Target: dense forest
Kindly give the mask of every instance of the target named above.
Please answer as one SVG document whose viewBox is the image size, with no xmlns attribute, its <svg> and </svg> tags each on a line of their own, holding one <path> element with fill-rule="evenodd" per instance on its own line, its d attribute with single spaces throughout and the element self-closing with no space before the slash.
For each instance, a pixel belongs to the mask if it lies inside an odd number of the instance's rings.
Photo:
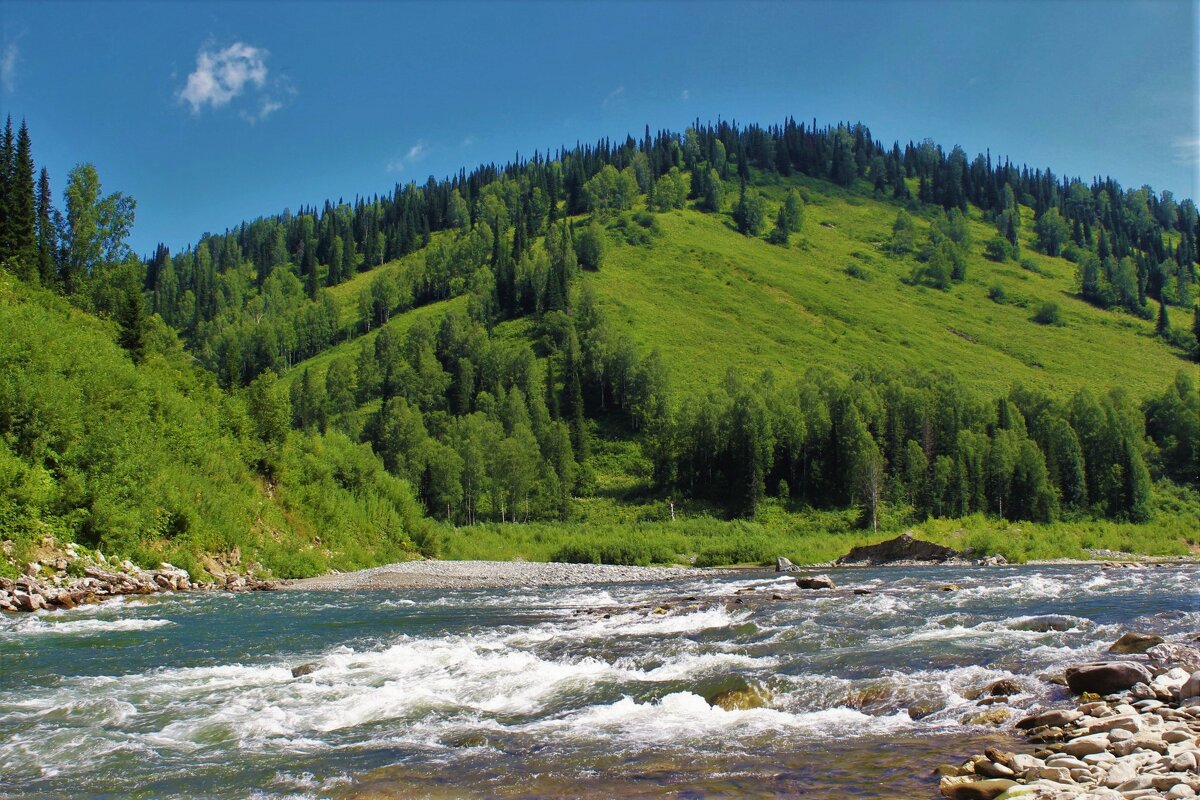
<svg viewBox="0 0 1200 800">
<path fill-rule="evenodd" d="M 859 508 L 862 525 L 874 529 L 884 507 L 903 509 L 910 519 L 986 514 L 1014 520 L 1109 519 L 1145 522 L 1153 517 L 1156 481 L 1197 488 L 1200 398 L 1189 368 L 1148 399 L 1100 384 L 1065 399 L 1019 385 L 1000 395 L 981 393 L 948 371 L 808 370 L 799 381 L 733 371 L 703 392 L 679 393 L 660 354 L 640 347 L 598 304 L 587 273 L 600 271 L 614 245 L 653 249 L 662 232 L 658 215 L 685 208 L 728 218 L 732 231 L 786 249 L 804 237 L 805 198 L 786 181 L 800 175 L 889 203 L 895 217 L 883 251 L 912 265 L 908 283 L 938 291 L 965 281 L 972 242 L 968 216 L 990 226 L 984 252 L 994 263 L 1023 262 L 1022 246 L 1074 263 L 1079 297 L 1112 313 L 1156 320 L 1156 335 L 1183 358 L 1200 357 L 1196 267 L 1200 222 L 1194 202 L 1097 179 L 1091 184 L 925 142 L 884 146 L 861 124 L 819 127 L 789 120 L 772 128 L 724 122 L 561 150 L 394 189 L 392 195 L 333 202 L 242 223 L 173 255 L 164 245 L 142 260 L 125 245 L 136 203 L 121 193 L 104 195 L 95 168 L 85 164 L 70 172 L 59 211 L 44 168 L 36 180 L 29 132 L 5 127 L 0 190 L 0 262 L 47 311 L 32 325 L 53 327 L 70 305 L 108 322 L 139 376 L 168 363 L 177 389 L 224 409 L 217 436 L 265 486 L 298 485 L 297 451 L 329 453 L 334 483 L 369 507 L 399 503 L 393 528 L 418 531 L 403 497 L 410 486 L 429 516 L 455 523 L 570 519 L 573 499 L 596 490 L 592 455 L 600 423 L 639 443 L 651 466 L 650 494 L 687 496 L 729 515 L 754 516 L 768 496 L 792 507 Z M 114 455 L 63 433 L 85 425 L 49 394 L 28 390 L 38 346 L 13 334 L 4 345 L 5 377 L 0 384 L 0 437 L 7 465 L 0 514 L 12 530 L 38 519 L 91 543 L 115 542 L 137 530 L 206 525 L 149 465 L 125 478 L 140 490 L 113 486 Z M 398 328 L 391 321 L 457 297 L 454 310 Z M 66 349 L 40 368 L 46 374 L 79 369 Z M 373 272 L 349 302 L 338 291 L 362 272 Z M 1034 321 L 1059 325 L 1058 306 L 1046 302 Z M 33 501 L 27 487 L 38 480 L 55 487 Z M 362 442 L 376 455 L 344 466 Z M 500 331 L 521 320 L 523 336 Z M 184 348 L 203 369 L 185 366 Z M 98 373 L 124 374 L 108 362 Z"/>
</svg>

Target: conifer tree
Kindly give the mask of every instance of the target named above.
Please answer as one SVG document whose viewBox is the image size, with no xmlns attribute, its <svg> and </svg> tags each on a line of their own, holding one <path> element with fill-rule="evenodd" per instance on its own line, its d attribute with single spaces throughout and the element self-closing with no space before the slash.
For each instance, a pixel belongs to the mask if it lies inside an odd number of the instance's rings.
<svg viewBox="0 0 1200 800">
<path fill-rule="evenodd" d="M 36 199 L 37 259 L 39 278 L 43 285 L 53 284 L 56 275 L 57 233 L 54 218 L 55 214 L 52 203 L 52 196 L 47 169 L 43 168 L 40 174 Z"/>
<path fill-rule="evenodd" d="M 8 182 L 9 208 L 12 218 L 9 224 L 12 235 L 10 257 L 17 274 L 25 280 L 37 279 L 37 248 L 34 185 L 34 166 L 28 129 L 23 120 L 16 141 L 16 147 Z"/>
</svg>

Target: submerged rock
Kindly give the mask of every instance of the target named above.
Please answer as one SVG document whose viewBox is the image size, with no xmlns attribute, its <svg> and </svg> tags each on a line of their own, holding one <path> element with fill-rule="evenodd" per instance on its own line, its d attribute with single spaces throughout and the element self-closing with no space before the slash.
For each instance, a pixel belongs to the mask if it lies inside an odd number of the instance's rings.
<svg viewBox="0 0 1200 800">
<path fill-rule="evenodd" d="M 309 662 L 293 667 L 291 670 L 292 677 L 297 678 L 315 672 L 319 667 L 318 662 Z"/>
<path fill-rule="evenodd" d="M 753 684 L 743 688 L 729 689 L 716 694 L 709 700 L 710 706 L 722 708 L 727 711 L 748 710 L 764 707 L 770 703 L 771 695 L 766 689 Z"/>
<path fill-rule="evenodd" d="M 877 565 L 903 561 L 908 562 L 929 562 L 940 563 L 954 559 L 962 558 L 963 554 L 951 548 L 925 541 L 916 539 L 906 532 L 894 539 L 874 545 L 855 547 L 839 560 L 838 564 L 865 564 Z"/>
<path fill-rule="evenodd" d="M 1132 632 L 1126 632 L 1108 648 L 1109 652 L 1120 654 L 1139 654 L 1144 653 L 1152 647 L 1165 641 L 1162 637 L 1155 634 L 1144 634 Z"/>
</svg>

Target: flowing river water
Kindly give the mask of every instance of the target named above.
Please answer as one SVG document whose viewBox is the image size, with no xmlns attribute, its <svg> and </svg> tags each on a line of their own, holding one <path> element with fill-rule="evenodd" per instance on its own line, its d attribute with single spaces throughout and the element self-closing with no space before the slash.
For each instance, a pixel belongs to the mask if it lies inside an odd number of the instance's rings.
<svg viewBox="0 0 1200 800">
<path fill-rule="evenodd" d="M 0 796 L 33 800 L 44 798 L 795 797 L 933 797 L 938 793 L 931 769 L 997 743 L 1016 744 L 1006 729 L 970 720 L 1007 704 L 978 706 L 979 692 L 1004 677 L 1021 685 L 1012 707 L 1055 702 L 1065 691 L 1037 676 L 1098 656 L 1126 629 L 1193 638 L 1200 629 L 1200 567 L 1104 570 L 1094 566 L 834 570 L 834 591 L 800 591 L 788 576 L 747 571 L 668 582 L 463 591 L 211 593 L 153 596 L 66 611 L 0 617 Z M 745 686 L 756 687 L 763 707 L 727 710 L 704 699 Z M 292 668 L 303 664 L 312 672 L 293 678 Z"/>
</svg>

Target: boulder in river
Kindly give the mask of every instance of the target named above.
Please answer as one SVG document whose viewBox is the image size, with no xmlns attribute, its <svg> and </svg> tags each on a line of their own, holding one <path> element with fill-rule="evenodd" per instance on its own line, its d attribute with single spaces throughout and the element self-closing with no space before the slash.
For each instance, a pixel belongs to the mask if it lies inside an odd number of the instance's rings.
<svg viewBox="0 0 1200 800">
<path fill-rule="evenodd" d="M 818 575 L 816 576 L 804 576 L 796 579 L 797 586 L 802 589 L 832 589 L 836 588 L 834 581 L 827 575 Z"/>
<path fill-rule="evenodd" d="M 788 558 L 780 556 L 776 560 L 776 572 L 785 572 L 792 571 L 796 566 Z"/>
<path fill-rule="evenodd" d="M 1132 662 L 1097 662 L 1074 666 L 1067 669 L 1065 675 L 1069 689 L 1076 694 L 1091 692 L 1101 695 L 1111 694 L 1125 690 L 1140 682 L 1149 683 L 1153 677 L 1143 665 Z"/>
<path fill-rule="evenodd" d="M 1133 632 L 1125 632 L 1120 638 L 1109 647 L 1109 652 L 1120 654 L 1139 654 L 1144 653 L 1152 647 L 1165 641 L 1162 637 L 1155 634 L 1145 634 Z"/>
<path fill-rule="evenodd" d="M 292 678 L 296 678 L 310 674 L 317 670 L 319 666 L 318 662 L 309 662 L 295 666 L 291 670 Z"/>
<path fill-rule="evenodd" d="M 906 532 L 898 537 L 878 544 L 855 547 L 839 560 L 838 564 L 864 564 L 878 565 L 896 562 L 928 562 L 941 563 L 953 559 L 962 558 L 962 554 L 954 549 L 926 541 L 916 539 Z"/>
</svg>

